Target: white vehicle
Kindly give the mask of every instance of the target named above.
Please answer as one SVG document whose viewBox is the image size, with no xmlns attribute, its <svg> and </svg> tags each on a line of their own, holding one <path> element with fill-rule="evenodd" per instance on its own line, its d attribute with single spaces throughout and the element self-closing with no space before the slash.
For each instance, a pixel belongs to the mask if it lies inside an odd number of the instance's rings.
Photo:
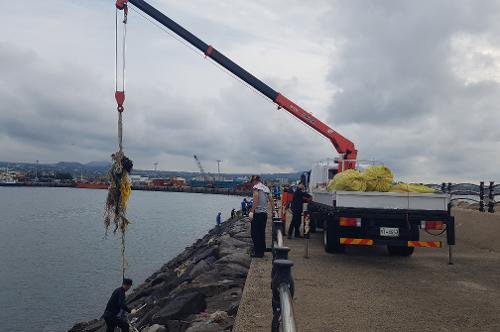
<svg viewBox="0 0 500 332">
<path fill-rule="evenodd" d="M 391 255 L 408 256 L 412 254 L 415 247 L 424 247 L 441 248 L 441 241 L 420 241 L 420 230 L 446 231 L 448 245 L 455 245 L 454 226 L 454 219 L 449 212 L 449 194 L 437 194 L 386 192 L 327 191 L 327 185 L 337 173 L 338 167 L 338 160 L 327 159 L 319 162 L 312 166 L 308 184 L 309 192 L 312 196 L 312 202 L 308 206 L 308 211 L 311 217 L 312 228 L 318 227 L 323 228 L 325 250 L 332 253 L 345 251 L 346 245 L 386 245 Z M 356 168 L 362 169 L 375 162 L 356 162 Z"/>
</svg>

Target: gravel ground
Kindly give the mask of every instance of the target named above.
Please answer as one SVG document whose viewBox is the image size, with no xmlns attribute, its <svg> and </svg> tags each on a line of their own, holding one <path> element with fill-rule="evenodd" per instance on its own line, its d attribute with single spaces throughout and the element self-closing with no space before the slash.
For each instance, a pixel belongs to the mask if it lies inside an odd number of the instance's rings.
<svg viewBox="0 0 500 332">
<path fill-rule="evenodd" d="M 290 258 L 295 264 L 292 271 L 296 288 L 294 306 L 298 331 L 403 331 L 415 329 L 422 331 L 500 331 L 500 252 L 496 251 L 498 243 L 492 230 L 500 227 L 500 221 L 483 214 L 457 210 L 454 213 L 460 232 L 454 251 L 454 265 L 447 265 L 447 249 L 417 248 L 415 254 L 410 258 L 388 256 L 384 247 L 349 247 L 345 254 L 328 254 L 324 252 L 321 233 L 313 234 L 310 244 L 310 259 L 304 259 L 304 241 L 299 239 L 287 240 L 285 244 L 291 248 Z M 269 331 L 272 318 L 270 280 L 271 263 L 269 258 L 262 260 L 253 260 L 247 279 L 243 296 L 234 330 L 238 332 L 247 331 Z M 481 231 L 483 219 L 491 223 Z M 475 229 L 470 234 L 467 229 Z"/>
</svg>

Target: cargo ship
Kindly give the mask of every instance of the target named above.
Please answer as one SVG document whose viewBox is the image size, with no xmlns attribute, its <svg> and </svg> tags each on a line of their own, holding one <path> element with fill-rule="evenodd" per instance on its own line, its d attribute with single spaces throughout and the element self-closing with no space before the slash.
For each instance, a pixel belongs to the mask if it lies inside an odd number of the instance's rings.
<svg viewBox="0 0 500 332">
<path fill-rule="evenodd" d="M 75 182 L 74 187 L 77 188 L 97 189 L 107 189 L 109 188 L 109 184 L 103 182 L 89 183 L 79 182 Z"/>
</svg>

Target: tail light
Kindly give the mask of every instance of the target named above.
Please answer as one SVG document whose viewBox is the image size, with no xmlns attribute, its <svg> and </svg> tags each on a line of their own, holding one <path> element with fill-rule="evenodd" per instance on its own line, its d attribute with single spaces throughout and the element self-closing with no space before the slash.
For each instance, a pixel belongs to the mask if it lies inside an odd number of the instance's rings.
<svg viewBox="0 0 500 332">
<path fill-rule="evenodd" d="M 443 230 L 444 228 L 444 223 L 441 221 L 421 221 L 421 227 L 422 229 L 431 230 Z"/>
<path fill-rule="evenodd" d="M 352 218 L 340 217 L 339 220 L 339 224 L 340 226 L 353 227 L 361 227 L 361 218 Z"/>
</svg>

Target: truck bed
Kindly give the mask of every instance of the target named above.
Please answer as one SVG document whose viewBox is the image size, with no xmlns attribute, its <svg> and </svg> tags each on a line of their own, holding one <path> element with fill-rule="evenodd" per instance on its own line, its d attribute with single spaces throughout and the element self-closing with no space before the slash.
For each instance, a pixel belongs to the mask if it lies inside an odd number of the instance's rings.
<svg viewBox="0 0 500 332">
<path fill-rule="evenodd" d="M 449 195 L 445 194 L 429 193 L 410 193 L 388 192 L 366 192 L 344 191 L 329 192 L 325 191 L 312 192 L 314 202 L 336 207 L 361 208 L 386 209 L 430 210 L 437 211 L 448 211 Z"/>
</svg>

